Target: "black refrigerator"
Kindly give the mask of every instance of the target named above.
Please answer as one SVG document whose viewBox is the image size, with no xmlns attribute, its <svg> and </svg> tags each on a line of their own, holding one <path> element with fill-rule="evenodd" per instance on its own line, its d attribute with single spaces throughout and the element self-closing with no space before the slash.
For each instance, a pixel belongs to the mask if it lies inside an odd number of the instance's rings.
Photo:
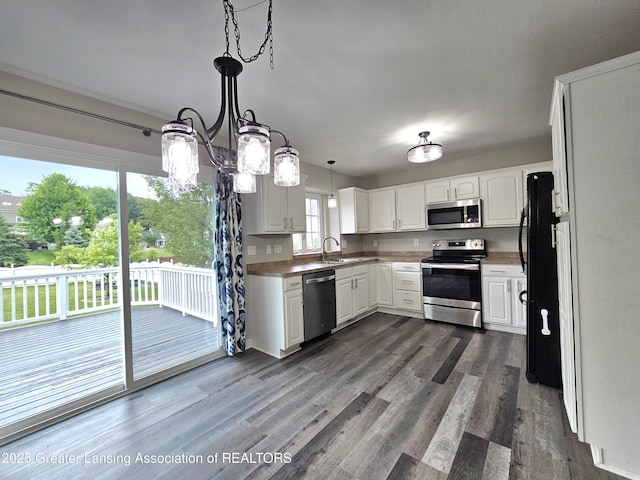
<svg viewBox="0 0 640 480">
<path fill-rule="evenodd" d="M 558 221 L 552 209 L 553 174 L 549 172 L 538 172 L 527 175 L 527 203 L 522 213 L 519 234 L 519 250 L 523 269 L 527 276 L 527 290 L 520 295 L 521 301 L 526 302 L 527 313 L 526 356 L 526 377 L 530 383 L 538 383 L 560 389 L 562 385 L 561 370 L 560 332 L 557 272 L 557 259 L 556 250 L 553 244 L 553 228 Z M 523 252 L 523 238 L 526 232 L 526 253 Z"/>
</svg>

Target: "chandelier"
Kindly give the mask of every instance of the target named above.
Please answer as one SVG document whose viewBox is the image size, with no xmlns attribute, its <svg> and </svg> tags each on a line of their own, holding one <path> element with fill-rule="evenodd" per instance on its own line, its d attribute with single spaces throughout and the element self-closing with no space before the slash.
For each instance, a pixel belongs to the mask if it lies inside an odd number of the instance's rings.
<svg viewBox="0 0 640 480">
<path fill-rule="evenodd" d="M 429 142 L 426 140 L 430 133 L 428 130 L 423 132 L 419 133 L 420 141 L 418 145 L 408 150 L 408 161 L 414 163 L 424 163 L 436 160 L 442 157 L 443 151 L 442 145 Z"/>
<path fill-rule="evenodd" d="M 300 184 L 299 151 L 291 147 L 286 136 L 282 133 L 256 121 L 255 113 L 250 108 L 241 114 L 238 105 L 237 77 L 243 70 L 243 65 L 229 54 L 229 18 L 233 23 L 239 57 L 246 63 L 256 60 L 265 51 L 266 43 L 270 43 L 270 62 L 273 69 L 272 0 L 269 0 L 266 34 L 257 54 L 247 58 L 242 55 L 240 47 L 240 33 L 234 7 L 228 0 L 224 0 L 226 52 L 214 60 L 214 66 L 221 76 L 221 90 L 222 100 L 218 117 L 214 124 L 208 128 L 199 112 L 189 106 L 180 109 L 175 119 L 162 127 L 162 167 L 169 177 L 169 185 L 187 187 L 196 185 L 199 168 L 198 151 L 199 140 L 203 144 L 212 163 L 222 172 L 233 175 L 233 188 L 236 193 L 252 193 L 256 191 L 256 175 L 270 174 L 270 160 L 271 134 L 279 134 L 285 144 L 274 152 L 274 183 L 279 186 L 294 186 Z M 212 143 L 225 124 L 228 136 L 228 153 L 224 156 L 215 153 Z"/>
</svg>

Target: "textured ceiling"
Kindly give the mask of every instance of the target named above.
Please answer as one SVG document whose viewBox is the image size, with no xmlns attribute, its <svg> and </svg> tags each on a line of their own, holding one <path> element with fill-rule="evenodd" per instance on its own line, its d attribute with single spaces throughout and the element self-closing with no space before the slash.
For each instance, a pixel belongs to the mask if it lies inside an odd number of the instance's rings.
<svg viewBox="0 0 640 480">
<path fill-rule="evenodd" d="M 325 166 L 328 159 L 336 160 L 335 170 L 352 175 L 378 174 L 407 167 L 406 150 L 418 142 L 419 131 L 431 130 L 430 140 L 444 144 L 445 154 L 439 162 L 489 152 L 546 135 L 553 77 L 640 49 L 640 0 L 401 0 L 331 0 L 317 1 L 273 0 L 274 70 L 270 70 L 268 54 L 245 67 L 238 80 L 240 109 L 253 108 L 258 120 L 284 132 L 306 162 Z M 0 69 L 169 119 L 174 118 L 180 106 L 196 107 L 210 123 L 216 118 L 220 100 L 219 77 L 211 62 L 224 51 L 224 12 L 221 0 L 102 0 L 3 0 L 0 4 Z M 267 2 L 239 13 L 243 53 L 252 55 L 264 36 Z M 240 10 L 259 0 L 238 0 L 232 3 Z"/>
</svg>

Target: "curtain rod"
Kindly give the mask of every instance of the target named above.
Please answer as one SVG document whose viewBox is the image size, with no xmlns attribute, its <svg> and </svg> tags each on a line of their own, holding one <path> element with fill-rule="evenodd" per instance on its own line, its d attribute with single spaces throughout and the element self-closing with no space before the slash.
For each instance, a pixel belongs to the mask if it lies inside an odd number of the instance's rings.
<svg viewBox="0 0 640 480">
<path fill-rule="evenodd" d="M 151 133 L 162 134 L 160 130 L 155 129 L 120 120 L 70 107 L 43 100 L 20 94 L 2 89 L 0 89 L 0 93 L 20 99 L 59 109 L 97 119 L 136 129 L 142 131 L 143 135 L 149 137 Z"/>
</svg>

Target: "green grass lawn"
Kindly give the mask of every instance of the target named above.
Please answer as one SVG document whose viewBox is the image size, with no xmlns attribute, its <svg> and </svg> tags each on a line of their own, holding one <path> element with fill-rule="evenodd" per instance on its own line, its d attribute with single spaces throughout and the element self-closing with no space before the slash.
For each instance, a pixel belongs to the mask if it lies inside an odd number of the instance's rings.
<svg viewBox="0 0 640 480">
<path fill-rule="evenodd" d="M 36 251 L 32 251 L 28 252 L 28 265 L 44 265 L 49 266 L 54 260 L 54 251 L 50 250 L 38 250 Z"/>
</svg>

